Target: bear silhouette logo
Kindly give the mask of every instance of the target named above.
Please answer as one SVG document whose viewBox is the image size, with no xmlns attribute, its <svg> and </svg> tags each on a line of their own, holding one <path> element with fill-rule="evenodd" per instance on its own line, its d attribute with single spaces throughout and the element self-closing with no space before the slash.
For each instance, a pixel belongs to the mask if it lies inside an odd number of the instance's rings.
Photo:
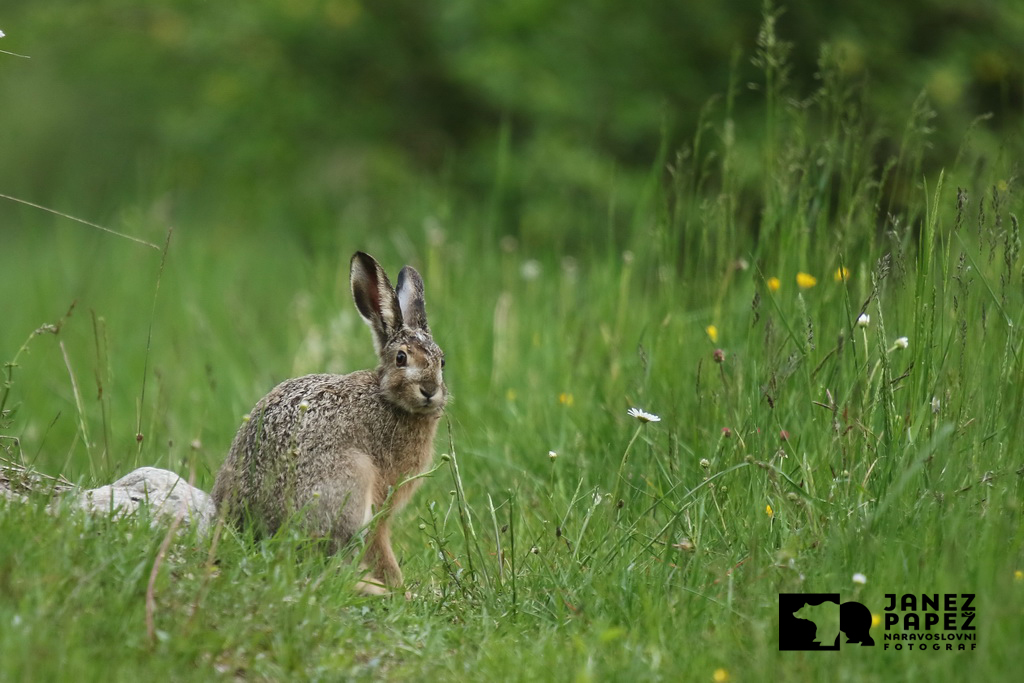
<svg viewBox="0 0 1024 683">
<path fill-rule="evenodd" d="M 842 602 L 838 593 L 818 594 L 780 594 L 779 650 L 839 650 L 843 634 L 847 644 L 859 644 L 863 646 L 873 646 L 874 642 L 869 633 L 872 621 L 871 612 L 865 605 L 854 601 Z"/>
<path fill-rule="evenodd" d="M 870 630 L 872 623 L 872 616 L 869 608 L 861 603 L 853 601 L 849 601 L 840 604 L 840 629 L 847 636 L 846 644 L 853 644 L 858 643 L 862 646 L 874 646 L 874 641 L 870 634 Z"/>
</svg>

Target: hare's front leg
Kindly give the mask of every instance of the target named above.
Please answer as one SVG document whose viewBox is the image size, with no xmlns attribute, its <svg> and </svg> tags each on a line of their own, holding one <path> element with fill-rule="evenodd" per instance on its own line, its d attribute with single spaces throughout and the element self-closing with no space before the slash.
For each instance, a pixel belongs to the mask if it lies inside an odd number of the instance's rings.
<svg viewBox="0 0 1024 683">
<path fill-rule="evenodd" d="M 402 573 L 392 549 L 390 539 L 390 516 L 384 516 L 372 531 L 366 555 L 366 562 L 373 571 L 374 575 L 390 588 L 396 588 L 402 585 L 403 579 Z"/>
<path fill-rule="evenodd" d="M 363 560 L 360 564 L 360 568 L 366 572 L 362 580 L 357 583 L 356 587 L 360 592 L 370 595 L 381 595 L 388 594 L 389 590 L 401 586 L 403 579 L 402 574 L 390 544 L 390 536 L 389 519 L 385 518 L 380 520 L 372 530 Z"/>
<path fill-rule="evenodd" d="M 330 525 L 332 552 L 336 552 L 347 546 L 353 538 L 366 533 L 366 546 L 360 568 L 368 571 L 364 579 L 357 584 L 357 590 L 367 594 L 384 594 L 388 592 L 386 587 L 393 588 L 402 585 L 402 574 L 390 545 L 390 509 L 376 518 L 375 500 L 381 497 L 378 473 L 367 454 L 351 450 L 342 459 L 349 466 L 325 479 L 330 483 L 322 487 L 330 493 L 321 498 L 318 509 L 322 520 Z"/>
</svg>

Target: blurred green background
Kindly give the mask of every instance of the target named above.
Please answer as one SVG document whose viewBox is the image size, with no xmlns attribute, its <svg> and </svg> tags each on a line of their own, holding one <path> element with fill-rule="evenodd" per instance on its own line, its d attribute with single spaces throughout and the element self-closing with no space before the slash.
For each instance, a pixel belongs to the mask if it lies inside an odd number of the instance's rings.
<svg viewBox="0 0 1024 683">
<path fill-rule="evenodd" d="M 0 55 L 0 191 L 159 240 L 162 223 L 227 232 L 290 231 L 311 248 L 337 243 L 332 233 L 393 225 L 457 211 L 474 217 L 466 226 L 543 240 L 552 234 L 583 236 L 615 212 L 628 216 L 661 149 L 671 153 L 692 141 L 703 108 L 726 109 L 743 136 L 741 176 L 758 179 L 765 101 L 763 69 L 754 64 L 763 6 L 758 0 L 687 2 L 657 0 L 568 2 L 552 0 L 473 2 L 466 0 L 252 0 L 242 3 L 116 0 L 8 0 L 0 17 L 0 48 L 29 58 Z M 863 94 L 864 116 L 884 137 L 880 149 L 894 154 L 918 94 L 924 91 L 938 121 L 929 144 L 947 165 L 976 116 L 993 114 L 974 134 L 993 150 L 1019 135 L 1024 96 L 1024 4 L 992 0 L 829 3 L 794 0 L 785 4 L 776 24 L 789 63 L 782 73 L 795 97 L 810 96 L 819 84 L 819 55 L 826 49 L 844 81 Z M 5 233 L 19 226 L 16 206 L 0 206 L 0 224 Z M 758 199 L 747 195 L 749 226 L 756 222 Z"/>
<path fill-rule="evenodd" d="M 15 428 L 45 470 L 100 477 L 123 471 L 139 430 L 151 445 L 175 444 L 171 463 L 191 459 L 190 441 L 206 444 L 197 459 L 208 469 L 218 464 L 241 415 L 272 385 L 290 375 L 364 367 L 374 362 L 347 290 L 347 259 L 354 249 L 371 250 L 389 270 L 410 262 L 423 270 L 442 343 L 452 358 L 452 384 L 469 396 L 502 396 L 530 363 L 497 344 L 505 292 L 524 294 L 520 265 L 565 278 L 558 305 L 584 339 L 600 330 L 610 358 L 589 370 L 564 362 L 543 382 L 532 368 L 520 391 L 560 392 L 600 383 L 586 372 L 618 374 L 619 361 L 645 333 L 641 327 L 622 337 L 628 310 L 605 322 L 598 304 L 635 271 L 642 301 L 669 285 L 672 301 L 700 329 L 750 307 L 744 283 L 803 269 L 829 280 L 843 258 L 853 269 L 863 298 L 872 262 L 891 250 L 897 262 L 922 223 L 926 185 L 947 172 L 943 208 L 953 208 L 957 186 L 969 187 L 975 212 L 987 196 L 1015 207 L 1024 103 L 1024 3 L 978 2 L 968 7 L 941 0 L 833 5 L 799 1 L 774 10 L 754 0 L 707 3 L 520 0 L 514 2 L 313 0 L 29 2 L 14 0 L 1 17 L 0 90 L 0 193 L 46 206 L 160 245 L 175 230 L 157 307 L 153 307 L 160 253 L 19 203 L 0 199 L 0 289 L 5 295 L 0 360 L 11 360 L 30 332 L 79 304 L 56 344 L 42 339 L 20 359 L 8 408 L 22 406 Z M 90 440 L 103 430 L 106 461 L 82 457 L 74 413 L 93 423 Z M 468 401 L 455 412 L 489 425 L 485 407 Z M 68 382 L 79 374 L 80 400 Z"/>
</svg>

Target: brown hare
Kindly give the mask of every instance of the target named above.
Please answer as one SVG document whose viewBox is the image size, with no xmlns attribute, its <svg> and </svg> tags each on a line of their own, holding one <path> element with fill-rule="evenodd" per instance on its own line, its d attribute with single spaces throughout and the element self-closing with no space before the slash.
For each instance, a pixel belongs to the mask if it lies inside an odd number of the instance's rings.
<svg viewBox="0 0 1024 683">
<path fill-rule="evenodd" d="M 351 259 L 351 288 L 357 310 L 371 328 L 379 363 L 375 370 L 364 370 L 345 375 L 315 374 L 284 381 L 259 401 L 239 429 L 213 488 L 213 498 L 220 514 L 236 526 L 250 522 L 261 532 L 274 533 L 291 515 L 297 515 L 302 529 L 310 535 L 329 539 L 329 552 L 336 552 L 367 527 L 376 512 L 384 511 L 370 528 L 363 565 L 370 573 L 358 587 L 366 593 L 383 593 L 402 584 L 402 574 L 390 544 L 389 516 L 408 501 L 421 479 L 397 486 L 410 476 L 423 472 L 430 465 L 436 428 L 449 396 L 443 378 L 444 354 L 432 338 L 426 318 L 423 281 L 415 268 L 404 266 L 394 289 L 381 266 L 371 256 L 358 251 Z"/>
</svg>

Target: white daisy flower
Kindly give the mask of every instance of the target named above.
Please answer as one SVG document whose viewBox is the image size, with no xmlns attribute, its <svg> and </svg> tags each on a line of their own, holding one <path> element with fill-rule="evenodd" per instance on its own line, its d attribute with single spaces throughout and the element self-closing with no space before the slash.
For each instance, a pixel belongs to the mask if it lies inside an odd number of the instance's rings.
<svg viewBox="0 0 1024 683">
<path fill-rule="evenodd" d="M 867 583 L 867 577 L 863 573 L 857 572 L 859 573 L 854 573 L 852 577 L 852 581 L 857 584 L 863 585 Z"/>
<path fill-rule="evenodd" d="M 654 414 L 646 412 L 641 409 L 633 407 L 628 410 L 627 413 L 630 417 L 634 417 L 639 421 L 643 423 L 658 422 L 662 419 Z"/>
<path fill-rule="evenodd" d="M 908 337 L 904 336 L 896 339 L 894 343 L 895 348 L 903 350 L 907 349 L 909 346 L 909 341 Z"/>
<path fill-rule="evenodd" d="M 870 323 L 870 317 L 867 313 L 862 313 L 858 318 L 856 322 L 857 326 L 863 328 L 867 327 Z"/>
<path fill-rule="evenodd" d="M 536 260 L 530 259 L 522 263 L 520 267 L 520 274 L 523 279 L 529 281 L 535 280 L 542 274 L 542 267 L 540 262 Z"/>
</svg>

